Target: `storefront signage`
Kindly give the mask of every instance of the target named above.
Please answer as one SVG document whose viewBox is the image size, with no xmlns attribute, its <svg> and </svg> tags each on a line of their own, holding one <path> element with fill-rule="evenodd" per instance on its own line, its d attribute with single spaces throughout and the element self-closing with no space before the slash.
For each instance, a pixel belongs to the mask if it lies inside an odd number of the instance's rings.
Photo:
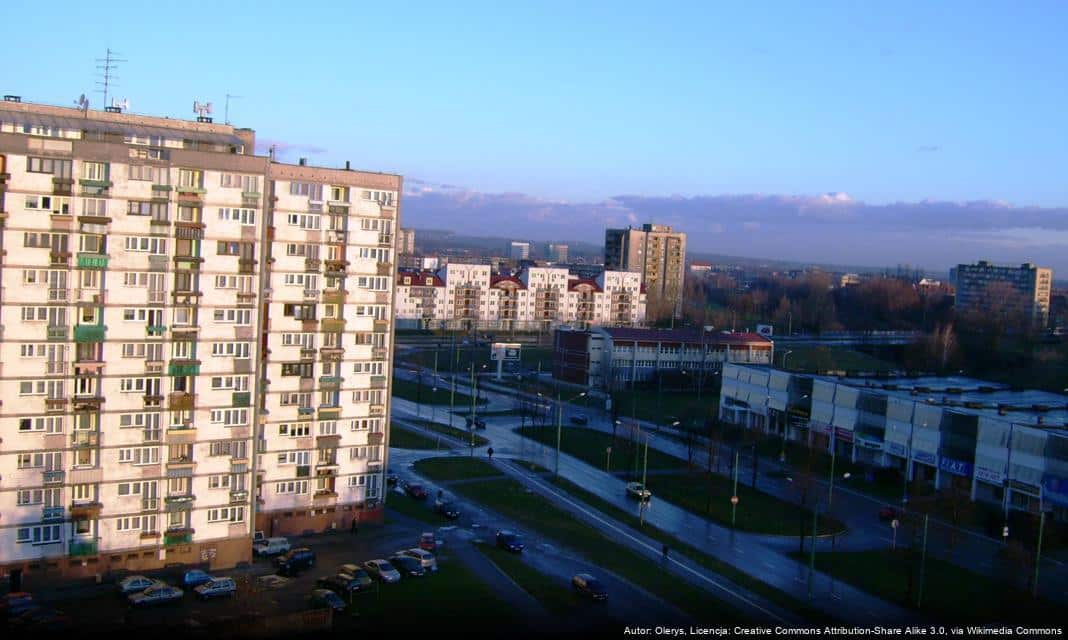
<svg viewBox="0 0 1068 640">
<path fill-rule="evenodd" d="M 861 438 L 857 438 L 856 442 L 860 446 L 868 449 L 877 450 L 883 450 L 883 443 L 878 441 L 874 441 Z"/>
<path fill-rule="evenodd" d="M 901 457 L 905 457 L 906 453 L 906 449 L 905 445 L 899 443 L 893 442 L 886 442 L 886 448 L 887 452 L 893 455 Z"/>
<path fill-rule="evenodd" d="M 835 437 L 840 440 L 847 442 L 853 442 L 854 438 L 853 430 L 844 429 L 840 427 L 836 427 L 835 432 Z"/>
<path fill-rule="evenodd" d="M 914 460 L 925 464 L 934 465 L 936 464 L 936 458 L 934 454 L 922 451 L 917 451 L 913 450 L 913 458 Z"/>
<path fill-rule="evenodd" d="M 954 475 L 968 477 L 972 477 L 974 470 L 974 465 L 970 463 L 945 457 L 939 459 L 939 469 Z"/>
<path fill-rule="evenodd" d="M 1001 485 L 1004 480 L 1004 473 L 1001 471 L 996 471 L 981 467 L 976 467 L 975 474 L 976 479 L 990 484 Z"/>
</svg>

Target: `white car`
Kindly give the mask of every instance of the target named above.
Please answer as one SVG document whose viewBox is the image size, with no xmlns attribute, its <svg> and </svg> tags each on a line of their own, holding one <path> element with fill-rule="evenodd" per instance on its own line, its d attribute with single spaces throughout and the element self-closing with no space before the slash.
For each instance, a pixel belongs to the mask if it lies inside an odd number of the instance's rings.
<svg viewBox="0 0 1068 640">
<path fill-rule="evenodd" d="M 438 568 L 435 556 L 431 553 L 422 549 L 414 548 L 397 551 L 394 555 L 407 556 L 419 560 L 423 568 L 427 571 L 432 572 L 436 572 Z"/>
<path fill-rule="evenodd" d="M 289 551 L 291 546 L 287 538 L 281 537 L 271 537 L 253 543 L 253 550 L 256 555 L 263 556 L 278 555 Z"/>
<path fill-rule="evenodd" d="M 626 484 L 626 492 L 628 496 L 633 497 L 641 501 L 647 501 L 651 499 L 652 494 L 641 482 L 631 482 Z"/>
<path fill-rule="evenodd" d="M 364 563 L 365 570 L 373 577 L 384 583 L 395 583 L 401 581 L 401 575 L 394 566 L 386 560 L 382 559 L 375 559 Z"/>
<path fill-rule="evenodd" d="M 152 579 L 142 575 L 133 575 L 125 578 L 116 584 L 119 594 L 127 595 L 135 593 L 139 593 L 153 586 L 160 586 L 165 584 L 158 580 Z"/>
</svg>

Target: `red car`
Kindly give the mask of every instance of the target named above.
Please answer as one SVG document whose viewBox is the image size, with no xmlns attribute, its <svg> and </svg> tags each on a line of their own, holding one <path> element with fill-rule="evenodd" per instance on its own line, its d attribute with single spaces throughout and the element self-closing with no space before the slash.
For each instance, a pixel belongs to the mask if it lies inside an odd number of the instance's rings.
<svg viewBox="0 0 1068 640">
<path fill-rule="evenodd" d="M 420 539 L 419 544 L 419 548 L 426 551 L 433 552 L 437 549 L 436 541 L 434 533 L 422 533 Z"/>
<path fill-rule="evenodd" d="M 422 485 L 416 484 L 409 484 L 405 489 L 406 494 L 411 497 L 418 500 L 424 500 L 429 496 L 426 490 Z"/>
<path fill-rule="evenodd" d="M 888 506 L 884 506 L 879 511 L 879 517 L 881 521 L 888 522 L 900 517 L 900 511 L 894 507 Z"/>
</svg>

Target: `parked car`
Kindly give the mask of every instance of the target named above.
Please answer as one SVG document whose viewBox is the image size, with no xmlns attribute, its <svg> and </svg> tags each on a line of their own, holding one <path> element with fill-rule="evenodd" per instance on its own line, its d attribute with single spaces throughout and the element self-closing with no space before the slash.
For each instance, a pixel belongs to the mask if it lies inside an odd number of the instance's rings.
<svg viewBox="0 0 1068 640">
<path fill-rule="evenodd" d="M 69 627 L 71 621 L 64 613 L 53 608 L 45 606 L 33 605 L 28 608 L 20 610 L 17 615 L 8 619 L 8 626 L 13 630 L 18 630 L 23 632 L 36 631 L 54 631 Z"/>
<path fill-rule="evenodd" d="M 506 530 L 501 530 L 496 533 L 496 542 L 497 546 L 511 552 L 518 553 L 522 552 L 524 548 L 524 543 L 522 537 L 518 534 L 514 532 Z"/>
<path fill-rule="evenodd" d="M 0 618 L 11 618 L 17 616 L 20 612 L 25 610 L 35 604 L 31 593 L 25 592 L 12 592 L 0 596 Z"/>
<path fill-rule="evenodd" d="M 163 584 L 150 587 L 139 593 L 131 594 L 128 598 L 128 602 L 133 606 L 140 607 L 173 602 L 181 600 L 184 594 L 183 590 L 177 587 Z"/>
<path fill-rule="evenodd" d="M 878 513 L 880 521 L 888 522 L 898 518 L 900 518 L 901 513 L 897 508 L 890 506 L 883 506 Z"/>
<path fill-rule="evenodd" d="M 428 498 L 428 493 L 422 485 L 418 484 L 409 484 L 405 487 L 405 491 L 408 496 L 418 500 L 424 500 Z"/>
<path fill-rule="evenodd" d="M 345 602 L 334 592 L 327 589 L 316 589 L 311 592 L 309 600 L 312 606 L 319 608 L 323 607 L 332 609 L 336 612 L 343 611 L 346 606 Z"/>
<path fill-rule="evenodd" d="M 419 560 L 424 569 L 430 572 L 436 572 L 438 568 L 435 556 L 431 553 L 422 549 L 415 548 L 398 551 L 393 555 L 405 555 Z"/>
<path fill-rule="evenodd" d="M 319 587 L 329 589 L 346 598 L 353 593 L 360 591 L 363 587 L 360 580 L 349 574 L 343 573 L 339 573 L 331 576 L 324 576 L 319 578 L 316 583 Z"/>
<path fill-rule="evenodd" d="M 164 585 L 161 581 L 149 578 L 142 575 L 133 575 L 125 578 L 117 583 L 117 589 L 120 594 L 127 595 L 135 593 L 139 593 L 151 587 Z"/>
<path fill-rule="evenodd" d="M 590 574 L 584 573 L 579 573 L 572 577 L 572 586 L 577 592 L 594 600 L 599 601 L 603 601 L 607 599 L 607 591 L 602 583 Z"/>
<path fill-rule="evenodd" d="M 397 485 L 399 479 L 396 473 L 391 471 L 387 471 L 386 481 L 388 487 L 393 487 Z"/>
<path fill-rule="evenodd" d="M 473 418 L 469 416 L 465 419 L 466 427 L 470 429 L 473 425 L 475 429 L 486 429 L 486 422 L 481 418 L 477 417 Z"/>
<path fill-rule="evenodd" d="M 271 537 L 253 543 L 253 550 L 256 555 L 261 556 L 268 556 L 280 554 L 290 551 L 291 547 L 290 543 L 286 537 Z"/>
<path fill-rule="evenodd" d="M 181 583 L 184 588 L 191 589 L 211 581 L 214 578 L 204 571 L 197 569 L 186 571 L 182 577 Z"/>
<path fill-rule="evenodd" d="M 311 549 L 304 547 L 292 549 L 275 559 L 277 570 L 280 575 L 296 575 L 300 570 L 314 566 L 316 558 L 315 554 Z"/>
<path fill-rule="evenodd" d="M 641 482 L 631 482 L 626 484 L 626 494 L 641 501 L 646 501 L 650 500 L 652 495 L 650 490 L 648 490 Z"/>
<path fill-rule="evenodd" d="M 388 558 L 389 563 L 392 565 L 403 575 L 411 577 L 421 577 L 426 575 L 426 571 L 419 560 L 406 555 L 395 555 Z"/>
<path fill-rule="evenodd" d="M 447 519 L 454 520 L 459 518 L 461 514 L 459 509 L 455 502 L 449 501 L 437 501 L 435 507 L 436 511 Z"/>
<path fill-rule="evenodd" d="M 373 582 L 369 574 L 362 568 L 358 565 L 354 564 L 343 564 L 338 569 L 338 573 L 348 576 L 358 581 L 360 590 L 369 588 Z"/>
<path fill-rule="evenodd" d="M 232 578 L 226 577 L 218 577 L 196 587 L 194 591 L 198 597 L 204 600 L 219 597 L 234 597 L 236 593 L 237 587 L 235 582 Z"/>
<path fill-rule="evenodd" d="M 584 414 L 573 414 L 570 419 L 571 423 L 577 425 L 587 425 L 589 421 L 587 416 Z"/>
<path fill-rule="evenodd" d="M 421 534 L 418 546 L 421 549 L 430 552 L 435 551 L 437 546 L 434 533 L 430 532 L 425 532 Z"/>
<path fill-rule="evenodd" d="M 395 583 L 400 581 L 401 575 L 392 564 L 383 559 L 377 559 L 364 562 L 364 567 L 369 574 L 373 577 L 384 583 Z"/>
<path fill-rule="evenodd" d="M 261 530 L 254 531 L 253 540 L 253 544 L 262 541 L 266 539 L 265 533 Z"/>
</svg>

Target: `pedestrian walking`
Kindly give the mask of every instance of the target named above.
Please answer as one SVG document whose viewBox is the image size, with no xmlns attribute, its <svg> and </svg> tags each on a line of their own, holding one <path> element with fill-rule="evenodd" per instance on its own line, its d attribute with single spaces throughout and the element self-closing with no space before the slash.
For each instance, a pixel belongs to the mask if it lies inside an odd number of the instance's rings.
<svg viewBox="0 0 1068 640">
<path fill-rule="evenodd" d="M 350 527 L 350 531 L 353 536 L 357 535 L 357 519 L 353 516 Z"/>
<path fill-rule="evenodd" d="M 662 547 L 662 558 L 665 563 L 668 560 L 669 548 L 667 544 L 663 544 Z"/>
<path fill-rule="evenodd" d="M 492 458 L 494 452 L 494 449 L 491 447 L 489 447 L 487 451 L 487 452 L 489 459 L 493 459 Z"/>
</svg>

